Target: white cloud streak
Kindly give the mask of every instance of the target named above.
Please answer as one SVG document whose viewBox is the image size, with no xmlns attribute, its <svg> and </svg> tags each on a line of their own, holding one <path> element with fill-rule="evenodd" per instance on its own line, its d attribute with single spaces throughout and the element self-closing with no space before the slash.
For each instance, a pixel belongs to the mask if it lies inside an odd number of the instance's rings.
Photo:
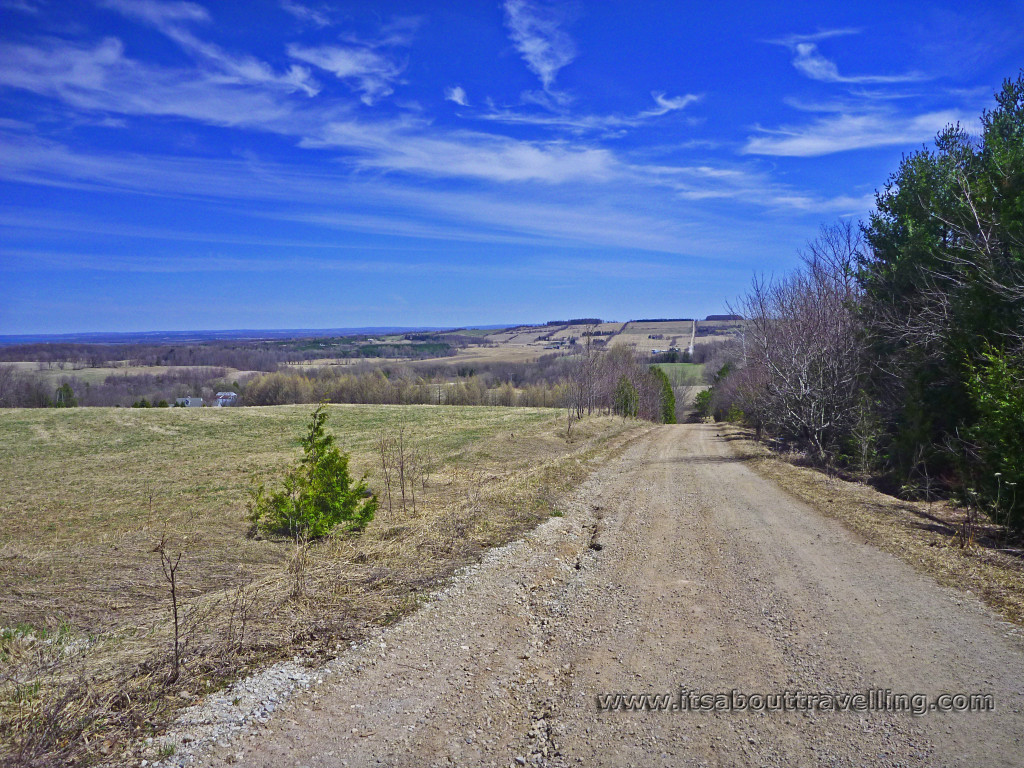
<svg viewBox="0 0 1024 768">
<path fill-rule="evenodd" d="M 859 34 L 863 31 L 858 28 L 832 28 L 834 29 L 819 30 L 818 32 L 807 34 L 793 34 L 785 36 L 781 38 L 766 40 L 769 44 L 781 45 L 789 48 L 793 48 L 800 43 L 815 43 L 825 39 L 843 36 L 855 35 Z"/>
<path fill-rule="evenodd" d="M 303 4 L 292 0 L 281 0 L 281 8 L 301 22 L 320 28 L 323 28 L 331 25 L 331 20 L 326 12 Z"/>
<path fill-rule="evenodd" d="M 664 115 L 670 112 L 680 110 L 700 100 L 700 96 L 692 94 L 688 94 L 678 97 L 667 98 L 664 92 L 652 92 L 652 96 L 657 104 L 656 108 L 650 109 L 637 114 L 637 118 L 642 119 Z"/>
<path fill-rule="evenodd" d="M 692 94 L 669 98 L 662 92 L 652 92 L 656 106 L 631 116 L 615 115 L 574 115 L 569 113 L 555 114 L 534 114 L 504 110 L 487 113 L 477 116 L 481 119 L 502 123 L 532 125 L 566 129 L 575 133 L 583 133 L 636 127 L 651 119 L 684 109 L 691 104 L 698 102 L 703 97 Z"/>
<path fill-rule="evenodd" d="M 446 100 L 454 103 L 460 106 L 467 107 L 469 106 L 468 95 L 462 86 L 456 85 L 445 89 L 444 95 Z"/>
<path fill-rule="evenodd" d="M 649 165 L 635 168 L 636 173 L 655 177 L 673 189 L 680 198 L 692 201 L 733 201 L 782 212 L 845 214 L 859 215 L 870 209 L 874 196 L 869 194 L 858 197 L 842 195 L 832 197 L 804 192 L 774 181 L 766 174 L 747 165 L 727 166 L 718 165 L 662 166 Z"/>
<path fill-rule="evenodd" d="M 838 114 L 821 118 L 806 126 L 788 127 L 770 131 L 762 129 L 762 135 L 750 137 L 742 151 L 746 154 L 801 157 L 811 157 L 864 148 L 926 143 L 946 126 L 958 122 L 969 130 L 975 130 L 976 119 L 955 110 L 943 110 L 905 117 L 886 113 Z"/>
<path fill-rule="evenodd" d="M 381 98 L 391 95 L 394 91 L 394 84 L 404 69 L 404 65 L 396 62 L 384 55 L 367 47 L 322 46 L 318 47 L 307 47 L 291 43 L 287 49 L 289 56 L 329 72 L 341 80 L 350 84 L 353 89 L 361 92 L 361 99 L 366 105 L 371 105 Z"/>
<path fill-rule="evenodd" d="M 574 146 L 559 142 L 531 142 L 483 133 L 466 131 L 428 134 L 423 132 L 421 124 L 411 121 L 384 123 L 348 121 L 330 123 L 317 139 L 303 139 L 301 146 L 321 148 L 339 147 L 358 152 L 355 162 L 359 167 L 439 177 L 457 177 L 483 179 L 498 182 L 524 182 L 531 181 L 553 184 L 584 180 L 605 181 L 614 175 L 616 163 L 613 154 L 604 149 Z"/>
<path fill-rule="evenodd" d="M 297 137 L 301 146 L 324 149 L 339 149 L 349 153 L 347 162 L 364 169 L 395 171 L 438 177 L 483 179 L 499 182 L 534 181 L 556 184 L 572 180 L 607 180 L 616 166 L 612 154 L 604 149 L 553 142 L 530 142 L 478 132 L 448 132 L 431 130 L 428 122 L 409 119 L 378 121 L 345 119 L 350 111 L 343 105 L 297 105 L 263 83 L 237 84 L 216 74 L 151 67 L 127 58 L 120 40 L 109 38 L 91 47 L 82 47 L 52 39 L 41 45 L 0 45 L 0 55 L 9 65 L 0 69 L 0 84 L 51 96 L 80 109 L 139 116 L 176 116 L 227 127 L 240 127 Z M 341 57 L 322 62 L 344 73 L 359 71 Z"/>
<path fill-rule="evenodd" d="M 297 109 L 283 98 L 296 91 L 296 86 L 274 83 L 262 78 L 244 79 L 227 75 L 218 68 L 193 70 L 150 66 L 126 57 L 122 42 L 116 38 L 107 38 L 92 45 L 78 45 L 50 37 L 34 45 L 0 44 L 0 59 L 6 63 L 0 70 L 0 84 L 58 99 L 75 108 L 126 115 L 182 117 L 220 126 L 257 127 L 263 130 L 283 132 L 283 123 L 295 124 Z"/>
<path fill-rule="evenodd" d="M 910 72 L 899 75 L 869 75 L 847 76 L 841 75 L 836 64 L 822 55 L 814 42 L 800 42 L 791 47 L 794 53 L 793 66 L 807 77 L 822 82 L 848 84 L 889 84 L 915 82 L 927 79 L 921 72 Z"/>
<path fill-rule="evenodd" d="M 555 80 L 560 70 L 573 61 L 576 56 L 575 42 L 560 28 L 560 21 L 552 11 L 527 0 L 506 0 L 504 6 L 507 26 L 513 43 L 531 71 L 538 75 L 545 92 L 552 94 Z"/>
<path fill-rule="evenodd" d="M 93 191 L 124 190 L 167 197 L 212 200 L 228 208 L 235 202 L 239 216 L 282 219 L 341 230 L 451 241 L 501 242 L 538 245 L 544 243 L 607 245 L 674 252 L 684 249 L 686 229 L 674 219 L 670 225 L 652 216 L 624 212 L 621 207 L 596 198 L 581 204 L 545 197 L 542 189 L 526 200 L 520 195 L 505 196 L 500 190 L 455 192 L 388 184 L 387 179 L 351 178 L 327 167 L 298 167 L 252 161 L 80 153 L 58 143 L 27 137 L 5 142 L 0 133 L 0 178 L 10 181 Z M 22 225 L 28 225 L 29 217 L 21 216 Z"/>
<path fill-rule="evenodd" d="M 294 65 L 282 74 L 275 73 L 270 66 L 249 55 L 233 55 L 213 44 L 200 40 L 185 27 L 187 23 L 205 23 L 211 20 L 207 11 L 201 6 L 188 2 L 159 2 L 155 0 L 102 0 L 102 5 L 123 15 L 150 25 L 175 42 L 185 51 L 211 68 L 210 73 L 225 84 L 266 86 L 292 92 L 301 91 L 311 96 L 320 90 L 307 68 Z"/>
<path fill-rule="evenodd" d="M 836 64 L 824 56 L 818 49 L 818 42 L 836 37 L 860 34 L 861 30 L 854 28 L 840 28 L 819 31 L 811 34 L 794 34 L 766 41 L 771 44 L 787 47 L 793 54 L 793 66 L 808 78 L 822 82 L 846 84 L 889 84 L 921 81 L 928 78 L 921 73 L 911 72 L 898 75 L 869 75 L 845 76 L 840 73 Z"/>
<path fill-rule="evenodd" d="M 409 45 L 420 22 L 419 17 L 400 17 L 382 26 L 379 37 L 372 39 L 362 39 L 351 33 L 342 34 L 340 38 L 346 45 L 307 46 L 292 44 L 287 47 L 288 55 L 332 74 L 361 94 L 360 99 L 365 105 L 372 105 L 381 99 L 391 95 L 405 68 L 405 63 L 396 60 L 391 53 L 383 50 L 396 47 Z"/>
</svg>

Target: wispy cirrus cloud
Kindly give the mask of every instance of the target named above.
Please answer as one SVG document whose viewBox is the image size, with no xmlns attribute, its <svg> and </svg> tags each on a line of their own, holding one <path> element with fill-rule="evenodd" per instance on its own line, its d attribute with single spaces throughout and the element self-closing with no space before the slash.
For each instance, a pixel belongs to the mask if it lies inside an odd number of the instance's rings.
<svg viewBox="0 0 1024 768">
<path fill-rule="evenodd" d="M 378 48 L 403 47 L 411 45 L 414 41 L 417 33 L 424 21 L 424 17 L 416 15 L 394 16 L 386 22 L 382 23 L 376 33 L 368 37 L 362 37 L 350 31 L 341 32 L 339 39 L 354 45 Z"/>
<path fill-rule="evenodd" d="M 576 58 L 576 48 L 572 39 L 561 27 L 561 19 L 553 9 L 528 0 L 506 0 L 504 7 L 507 27 L 514 45 L 528 66 L 540 79 L 545 94 L 562 97 L 553 89 L 558 72 Z"/>
<path fill-rule="evenodd" d="M 793 54 L 792 65 L 805 76 L 818 82 L 847 86 L 830 98 L 809 100 L 793 97 L 783 99 L 787 105 L 802 112 L 816 113 L 816 117 L 807 123 L 784 125 L 774 128 L 755 127 L 756 133 L 749 136 L 741 151 L 745 154 L 797 157 L 813 157 L 860 149 L 926 143 L 947 125 L 958 122 L 970 128 L 977 122 L 965 112 L 927 97 L 917 88 L 895 88 L 891 86 L 928 80 L 929 75 L 913 70 L 898 74 L 842 74 L 835 63 L 820 52 L 817 44 L 831 38 L 860 34 L 860 29 L 838 28 L 802 35 L 796 34 L 766 42 L 788 48 Z"/>
<path fill-rule="evenodd" d="M 445 99 L 463 107 L 469 107 L 468 95 L 462 86 L 456 85 L 445 89 L 444 93 Z"/>
<path fill-rule="evenodd" d="M 209 67 L 218 78 L 229 84 L 267 86 L 292 91 L 301 91 L 311 96 L 319 92 L 319 85 L 312 79 L 308 68 L 294 65 L 283 73 L 277 73 L 267 64 L 250 55 L 231 54 L 217 45 L 201 40 L 188 29 L 188 23 L 207 23 L 212 20 L 205 8 L 190 2 L 163 2 L 159 0 L 101 0 L 101 5 L 125 16 L 150 25 L 175 42 L 185 51 Z"/>
<path fill-rule="evenodd" d="M 316 138 L 303 139 L 299 145 L 309 148 L 341 148 L 355 153 L 351 162 L 362 168 L 439 177 L 481 179 L 496 182 L 537 182 L 559 184 L 571 181 L 606 181 L 614 175 L 618 164 L 610 151 L 603 148 L 559 142 L 533 142 L 487 133 L 469 131 L 427 132 L 420 121 L 367 122 L 351 120 L 330 123 Z"/>
<path fill-rule="evenodd" d="M 872 194 L 827 196 L 803 191 L 775 180 L 763 170 L 749 164 L 714 165 L 706 164 L 673 166 L 645 165 L 632 169 L 636 174 L 655 179 L 673 189 L 680 198 L 691 201 L 729 201 L 743 203 L 761 208 L 792 213 L 862 214 L 870 208 L 873 198 Z"/>
<path fill-rule="evenodd" d="M 959 123 L 974 131 L 976 118 L 956 110 L 948 109 L 916 115 L 904 116 L 888 112 L 862 112 L 858 114 L 842 112 L 818 119 L 808 125 L 759 130 L 760 134 L 749 138 L 742 151 L 746 154 L 799 157 L 812 157 L 865 148 L 926 143 L 949 124 Z"/>
<path fill-rule="evenodd" d="M 700 100 L 701 96 L 693 94 L 688 94 L 677 97 L 666 97 L 665 92 L 652 92 L 652 96 L 657 106 L 654 108 L 643 111 L 638 114 L 637 118 L 642 119 L 653 117 L 661 116 L 673 111 L 684 109 L 691 104 Z"/>
<path fill-rule="evenodd" d="M 792 48 L 801 43 L 815 43 L 819 41 L 836 37 L 855 35 L 860 34 L 863 30 L 859 28 L 846 27 L 844 28 L 834 28 L 822 30 L 813 33 L 801 34 L 797 33 L 784 36 L 780 38 L 775 38 L 764 41 L 771 44 L 780 45 Z"/>
<path fill-rule="evenodd" d="M 314 26 L 318 28 L 323 28 L 331 25 L 332 21 L 327 11 L 316 8 L 291 0 L 281 0 L 281 8 L 301 22 Z"/>
<path fill-rule="evenodd" d="M 891 84 L 911 82 L 917 82 L 928 78 L 920 72 L 909 72 L 898 75 L 865 75 L 847 76 L 841 75 L 836 64 L 822 55 L 819 51 L 815 43 L 798 43 L 794 48 L 793 64 L 796 69 L 811 79 L 831 83 L 854 84 Z"/>
<path fill-rule="evenodd" d="M 240 78 L 226 75 L 219 67 L 204 67 L 194 69 L 163 67 L 144 63 L 126 56 L 123 43 L 118 38 L 109 37 L 92 44 L 78 44 L 55 38 L 46 38 L 30 44 L 0 44 L 0 59 L 6 63 L 0 70 L 0 84 L 57 99 L 76 109 L 125 115 L 179 117 L 221 126 L 249 126 L 271 131 L 282 131 L 284 123 L 293 124 L 297 121 L 296 108 L 286 98 L 299 87 L 271 82 L 264 78 Z"/>
<path fill-rule="evenodd" d="M 831 38 L 859 34 L 861 30 L 852 28 L 841 28 L 821 31 L 809 34 L 795 34 L 767 41 L 772 44 L 784 46 L 793 53 L 792 65 L 800 72 L 811 79 L 829 83 L 854 84 L 889 84 L 915 82 L 927 79 L 925 75 L 919 72 L 909 72 L 897 75 L 844 75 L 840 73 L 837 65 L 821 53 L 818 47 L 818 42 Z"/>
<path fill-rule="evenodd" d="M 382 98 L 390 96 L 406 67 L 406 63 L 397 59 L 391 49 L 410 45 L 421 21 L 420 17 L 399 17 L 383 25 L 376 37 L 362 38 L 348 31 L 339 36 L 344 45 L 332 44 L 318 46 L 288 45 L 287 50 L 289 56 L 331 73 L 361 94 L 360 99 L 365 105 L 372 105 Z"/>
<path fill-rule="evenodd" d="M 360 100 L 369 106 L 394 92 L 394 85 L 403 72 L 406 65 L 369 47 L 328 45 L 313 47 L 291 44 L 286 48 L 289 56 L 329 72 L 361 93 Z"/>
<path fill-rule="evenodd" d="M 126 56 L 123 44 L 113 37 L 91 46 L 80 46 L 53 38 L 34 45 L 0 45 L 0 56 L 8 65 L 0 69 L 0 84 L 51 96 L 79 109 L 124 115 L 181 117 L 219 126 L 240 127 L 292 136 L 305 148 L 342 150 L 344 162 L 360 168 L 450 178 L 485 179 L 498 182 L 537 181 L 556 184 L 569 180 L 609 178 L 615 165 L 613 154 L 602 148 L 553 142 L 532 142 L 478 132 L 449 132 L 431 129 L 430 122 L 409 117 L 384 121 L 353 119 L 347 106 L 328 103 L 295 104 L 262 82 L 240 85 L 215 73 L 173 69 L 143 64 Z M 323 62 L 342 72 L 360 72 L 344 56 L 337 56 Z"/>
<path fill-rule="evenodd" d="M 502 123 L 540 126 L 564 129 L 579 134 L 598 131 L 605 131 L 636 127 L 651 119 L 665 115 L 671 112 L 682 110 L 701 99 L 701 95 L 687 94 L 677 97 L 668 97 L 662 92 L 651 93 L 655 106 L 632 115 L 589 115 L 572 114 L 564 111 L 558 114 L 535 113 L 507 110 L 496 110 L 476 116 L 480 119 Z"/>
</svg>

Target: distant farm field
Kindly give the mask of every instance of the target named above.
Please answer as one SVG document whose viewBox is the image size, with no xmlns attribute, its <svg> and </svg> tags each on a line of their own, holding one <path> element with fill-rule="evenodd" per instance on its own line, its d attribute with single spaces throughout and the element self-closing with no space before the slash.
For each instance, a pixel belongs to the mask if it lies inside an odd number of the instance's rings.
<svg viewBox="0 0 1024 768">
<path fill-rule="evenodd" d="M 610 344 L 632 346 L 638 353 L 649 354 L 654 350 L 665 351 L 673 347 L 683 350 L 688 348 L 693 328 L 693 321 L 645 322 L 633 322 L 626 323 L 621 331 L 611 339 Z"/>
<path fill-rule="evenodd" d="M 663 370 L 668 376 L 671 383 L 675 386 L 690 386 L 699 385 L 704 383 L 704 365 L 692 363 L 661 363 L 656 365 Z"/>
<path fill-rule="evenodd" d="M 576 423 L 567 439 L 564 412 L 555 409 L 331 405 L 328 427 L 351 457 L 352 474 L 365 475 L 383 503 L 376 519 L 359 538 L 329 540 L 303 549 L 288 541 L 247 537 L 246 500 L 254 479 L 272 480 L 300 456 L 298 438 L 313 406 L 218 409 L 0 409 L 0 627 L 8 633 L 0 644 L 0 679 L 31 678 L 30 671 L 11 669 L 36 657 L 12 652 L 10 638 L 62 638 L 53 653 L 73 647 L 82 667 L 113 688 L 140 686 L 131 700 L 147 701 L 171 648 L 169 592 L 155 547 L 163 539 L 171 553 L 183 553 L 178 576 L 184 612 L 203 618 L 189 629 L 196 677 L 177 681 L 176 686 L 199 686 L 200 670 L 230 670 L 258 658 L 287 654 L 296 642 L 332 649 L 334 640 L 357 636 L 364 625 L 388 620 L 416 605 L 416 595 L 492 546 L 504 542 L 553 513 L 559 495 L 581 479 L 597 459 L 650 426 L 607 416 Z M 404 511 L 396 488 L 388 510 L 377 445 L 381 435 L 397 439 L 400 428 L 418 466 L 415 509 L 408 498 Z M 239 606 L 251 597 L 245 641 L 238 645 Z M 11 701 L 12 691 L 0 686 L 0 721 Z"/>
</svg>

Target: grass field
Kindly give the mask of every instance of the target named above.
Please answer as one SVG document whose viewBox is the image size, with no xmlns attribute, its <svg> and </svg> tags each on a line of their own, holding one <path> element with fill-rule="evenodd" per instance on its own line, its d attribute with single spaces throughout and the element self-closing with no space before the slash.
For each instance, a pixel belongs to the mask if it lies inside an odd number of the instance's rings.
<svg viewBox="0 0 1024 768">
<path fill-rule="evenodd" d="M 434 358 L 429 361 L 434 364 L 438 363 L 458 365 L 471 362 L 488 363 L 521 362 L 523 363 L 534 361 L 543 354 L 548 353 L 541 345 L 525 346 L 504 345 L 495 347 L 470 347 L 459 349 L 456 355 L 442 358 Z"/>
<path fill-rule="evenodd" d="M 671 383 L 675 386 L 696 386 L 704 383 L 704 365 L 693 363 L 661 363 L 657 366 L 665 371 Z"/>
<path fill-rule="evenodd" d="M 77 680 L 92 679 L 87 692 L 70 699 L 85 708 L 70 720 L 83 723 L 90 744 L 100 744 L 105 730 L 138 737 L 161 721 L 170 692 L 198 691 L 261 661 L 301 651 L 330 653 L 336 643 L 359 635 L 365 626 L 390 620 L 417 605 L 417 596 L 492 545 L 503 543 L 553 513 L 558 495 L 583 478 L 596 459 L 648 427 L 614 418 L 592 418 L 575 425 L 567 440 L 563 413 L 558 410 L 420 406 L 332 406 L 327 428 L 350 455 L 353 474 L 368 474 L 371 489 L 382 491 L 378 438 L 382 430 L 394 437 L 401 424 L 429 477 L 417 486 L 417 507 L 400 509 L 397 494 L 361 536 L 301 547 L 290 541 L 247 538 L 246 498 L 254 479 L 274 479 L 300 455 L 298 439 L 312 406 L 221 409 L 54 409 L 0 410 L 0 682 L 0 736 L 23 749 L 46 711 L 44 704 Z M 188 622 L 188 674 L 167 683 L 171 641 L 169 592 L 154 548 L 163 538 L 170 552 L 183 554 L 177 578 Z M 45 755 L 68 746 L 55 743 L 38 747 Z M 238 640 L 239 623 L 247 624 L 244 640 Z M 24 691 L 35 691 L 26 709 Z"/>
</svg>

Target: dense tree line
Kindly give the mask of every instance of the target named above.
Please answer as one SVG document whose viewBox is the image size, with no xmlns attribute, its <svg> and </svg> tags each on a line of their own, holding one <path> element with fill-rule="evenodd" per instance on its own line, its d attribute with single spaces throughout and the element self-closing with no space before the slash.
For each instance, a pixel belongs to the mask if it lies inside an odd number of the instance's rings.
<svg viewBox="0 0 1024 768">
<path fill-rule="evenodd" d="M 560 326 L 583 325 L 600 325 L 603 321 L 599 318 L 574 318 L 566 320 L 553 320 L 545 322 L 547 326 Z"/>
<path fill-rule="evenodd" d="M 956 125 L 939 134 L 933 147 L 907 156 L 877 196 L 875 210 L 859 230 L 849 224 L 826 228 L 804 255 L 803 266 L 785 279 L 755 282 L 737 310 L 747 318 L 742 339 L 732 347 L 731 359 L 720 367 L 708 406 L 721 418 L 739 418 L 780 439 L 802 446 L 820 463 L 856 467 L 907 493 L 951 492 L 1014 527 L 1024 527 L 1024 74 L 1003 86 L 994 109 L 983 114 L 981 137 L 973 137 Z"/>
<path fill-rule="evenodd" d="M 454 334 L 425 334 L 408 334 L 398 343 L 381 343 L 364 336 L 296 339 L 211 341 L 192 344 L 162 344 L 152 343 L 110 344 L 49 342 L 0 346 L 0 362 L 35 362 L 41 369 L 74 371 L 87 368 L 127 366 L 131 367 L 152 366 L 221 367 L 247 371 L 275 371 L 283 364 L 305 362 L 327 357 L 342 359 L 373 357 L 396 359 L 423 359 L 454 355 L 459 347 L 482 343 L 479 338 Z"/>
<path fill-rule="evenodd" d="M 56 391 L 40 378 L 10 365 L 0 365 L 0 407 L 8 408 L 21 407 L 31 408 L 42 407 L 51 407 L 54 403 Z"/>
<path fill-rule="evenodd" d="M 675 422 L 675 399 L 671 385 L 662 370 L 652 367 L 627 347 L 614 347 L 610 350 L 589 346 L 572 355 L 547 355 L 532 363 L 494 363 L 458 368 L 430 366 L 368 367 L 361 370 L 333 365 L 307 371 L 280 371 L 252 378 L 243 388 L 244 405 L 272 405 L 321 402 L 350 403 L 484 405 L 532 407 L 569 407 L 577 417 L 594 413 L 612 413 L 659 422 Z M 630 395 L 628 401 L 621 398 L 624 390 Z"/>
<path fill-rule="evenodd" d="M 279 364 L 304 358 L 302 353 L 271 348 L 266 342 L 213 342 L 189 345 L 133 344 L 41 343 L 0 346 L 0 362 L 34 362 L 41 369 L 73 372 L 88 368 L 128 366 L 162 366 L 215 367 L 268 371 L 276 370 Z"/>
<path fill-rule="evenodd" d="M 277 405 L 293 403 L 311 403 L 325 401 L 335 403 L 486 405 L 536 407 L 561 407 L 565 401 L 567 388 L 564 383 L 540 383 L 517 386 L 510 382 L 472 373 L 465 376 L 427 377 L 410 368 L 398 370 L 377 368 L 360 372 L 352 372 L 333 366 L 326 366 L 317 370 L 302 372 L 279 371 L 254 378 L 243 389 L 242 402 L 246 405 Z"/>
</svg>

